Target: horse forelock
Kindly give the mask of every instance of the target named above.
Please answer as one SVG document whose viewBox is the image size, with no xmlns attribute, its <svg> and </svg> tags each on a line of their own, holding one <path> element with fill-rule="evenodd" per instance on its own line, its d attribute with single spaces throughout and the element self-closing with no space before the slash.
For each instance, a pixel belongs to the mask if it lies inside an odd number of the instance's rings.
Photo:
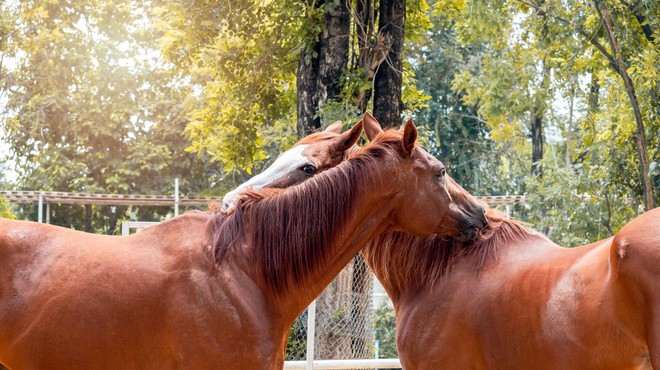
<svg viewBox="0 0 660 370">
<path fill-rule="evenodd" d="M 496 257 L 498 250 L 509 243 L 529 237 L 539 237 L 539 234 L 525 227 L 518 221 L 506 219 L 500 212 L 489 210 L 487 214 L 488 224 L 479 234 L 476 240 L 468 242 L 462 242 L 452 238 L 435 235 L 423 238 L 400 232 L 385 233 L 369 243 L 363 250 L 363 255 L 380 280 L 385 284 L 399 291 L 413 284 L 429 289 L 452 269 L 456 263 L 465 258 L 471 257 L 472 267 L 475 271 L 481 270 L 488 260 Z"/>
<path fill-rule="evenodd" d="M 378 161 L 387 145 L 396 140 L 396 136 L 385 143 L 366 146 L 341 164 L 299 184 L 286 189 L 265 188 L 243 193 L 235 211 L 230 215 L 216 215 L 212 220 L 209 237 L 215 261 L 218 266 L 229 250 L 238 245 L 247 245 L 266 283 L 275 291 L 285 291 L 317 271 L 329 257 L 330 242 L 336 239 L 341 227 L 354 211 L 352 205 L 363 187 L 364 182 L 378 175 Z"/>
</svg>

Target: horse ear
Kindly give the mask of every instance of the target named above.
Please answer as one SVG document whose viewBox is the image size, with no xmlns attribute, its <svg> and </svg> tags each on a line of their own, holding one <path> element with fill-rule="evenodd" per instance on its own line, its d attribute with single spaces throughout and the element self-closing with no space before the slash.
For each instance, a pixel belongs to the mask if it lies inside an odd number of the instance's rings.
<svg viewBox="0 0 660 370">
<path fill-rule="evenodd" d="M 409 156 L 411 155 L 414 149 L 414 146 L 417 138 L 418 132 L 414 123 L 410 117 L 406 122 L 404 127 L 404 131 L 403 135 L 402 144 L 404 152 Z"/>
<path fill-rule="evenodd" d="M 325 132 L 340 134 L 341 134 L 342 128 L 342 121 L 336 121 L 328 126 L 324 131 Z"/>
<path fill-rule="evenodd" d="M 364 126 L 364 130 L 369 140 L 373 140 L 377 135 L 383 132 L 379 122 L 369 113 L 365 112 L 364 116 L 362 121 Z"/>
<path fill-rule="evenodd" d="M 336 140 L 337 144 L 337 150 L 343 152 L 349 149 L 354 146 L 359 139 L 361 135 L 363 128 L 363 122 L 359 121 L 354 127 L 340 135 Z"/>
</svg>

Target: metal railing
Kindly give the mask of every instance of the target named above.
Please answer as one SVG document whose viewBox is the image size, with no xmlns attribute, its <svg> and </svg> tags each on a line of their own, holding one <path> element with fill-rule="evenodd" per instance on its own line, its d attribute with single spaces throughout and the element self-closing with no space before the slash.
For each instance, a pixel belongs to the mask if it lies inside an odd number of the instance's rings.
<svg viewBox="0 0 660 370">
<path fill-rule="evenodd" d="M 286 361 L 283 369 L 316 370 L 345 369 L 365 369 L 369 368 L 388 369 L 400 368 L 402 367 L 399 359 L 355 359 L 351 360 L 314 360 L 312 367 L 309 367 L 309 363 L 306 361 Z"/>
</svg>

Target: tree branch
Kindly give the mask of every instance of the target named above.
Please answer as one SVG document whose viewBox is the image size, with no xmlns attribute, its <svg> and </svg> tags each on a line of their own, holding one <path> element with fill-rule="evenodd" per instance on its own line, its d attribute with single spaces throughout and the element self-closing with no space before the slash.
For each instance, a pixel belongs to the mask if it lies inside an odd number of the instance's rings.
<svg viewBox="0 0 660 370">
<path fill-rule="evenodd" d="M 620 68 L 614 57 L 594 36 L 590 34 L 582 27 L 563 17 L 551 13 L 544 9 L 539 4 L 535 4 L 530 1 L 521 0 L 517 0 L 518 2 L 526 5 L 534 9 L 538 15 L 542 15 L 550 17 L 558 21 L 571 27 L 582 36 L 605 56 L 611 68 L 613 68 L 620 75 Z"/>
</svg>

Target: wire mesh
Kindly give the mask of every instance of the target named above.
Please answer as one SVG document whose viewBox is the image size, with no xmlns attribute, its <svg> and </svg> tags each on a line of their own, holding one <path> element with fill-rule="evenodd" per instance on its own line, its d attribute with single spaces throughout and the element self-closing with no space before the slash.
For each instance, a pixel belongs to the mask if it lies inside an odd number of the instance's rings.
<svg viewBox="0 0 660 370">
<path fill-rule="evenodd" d="M 348 266 L 344 268 L 341 272 L 317 299 L 316 314 L 316 329 L 314 358 L 319 360 L 342 359 L 366 359 L 375 357 L 375 338 L 373 294 L 373 275 L 361 256 L 357 255 Z M 307 310 L 294 323 L 290 332 L 286 360 L 304 360 L 306 356 Z"/>
</svg>

